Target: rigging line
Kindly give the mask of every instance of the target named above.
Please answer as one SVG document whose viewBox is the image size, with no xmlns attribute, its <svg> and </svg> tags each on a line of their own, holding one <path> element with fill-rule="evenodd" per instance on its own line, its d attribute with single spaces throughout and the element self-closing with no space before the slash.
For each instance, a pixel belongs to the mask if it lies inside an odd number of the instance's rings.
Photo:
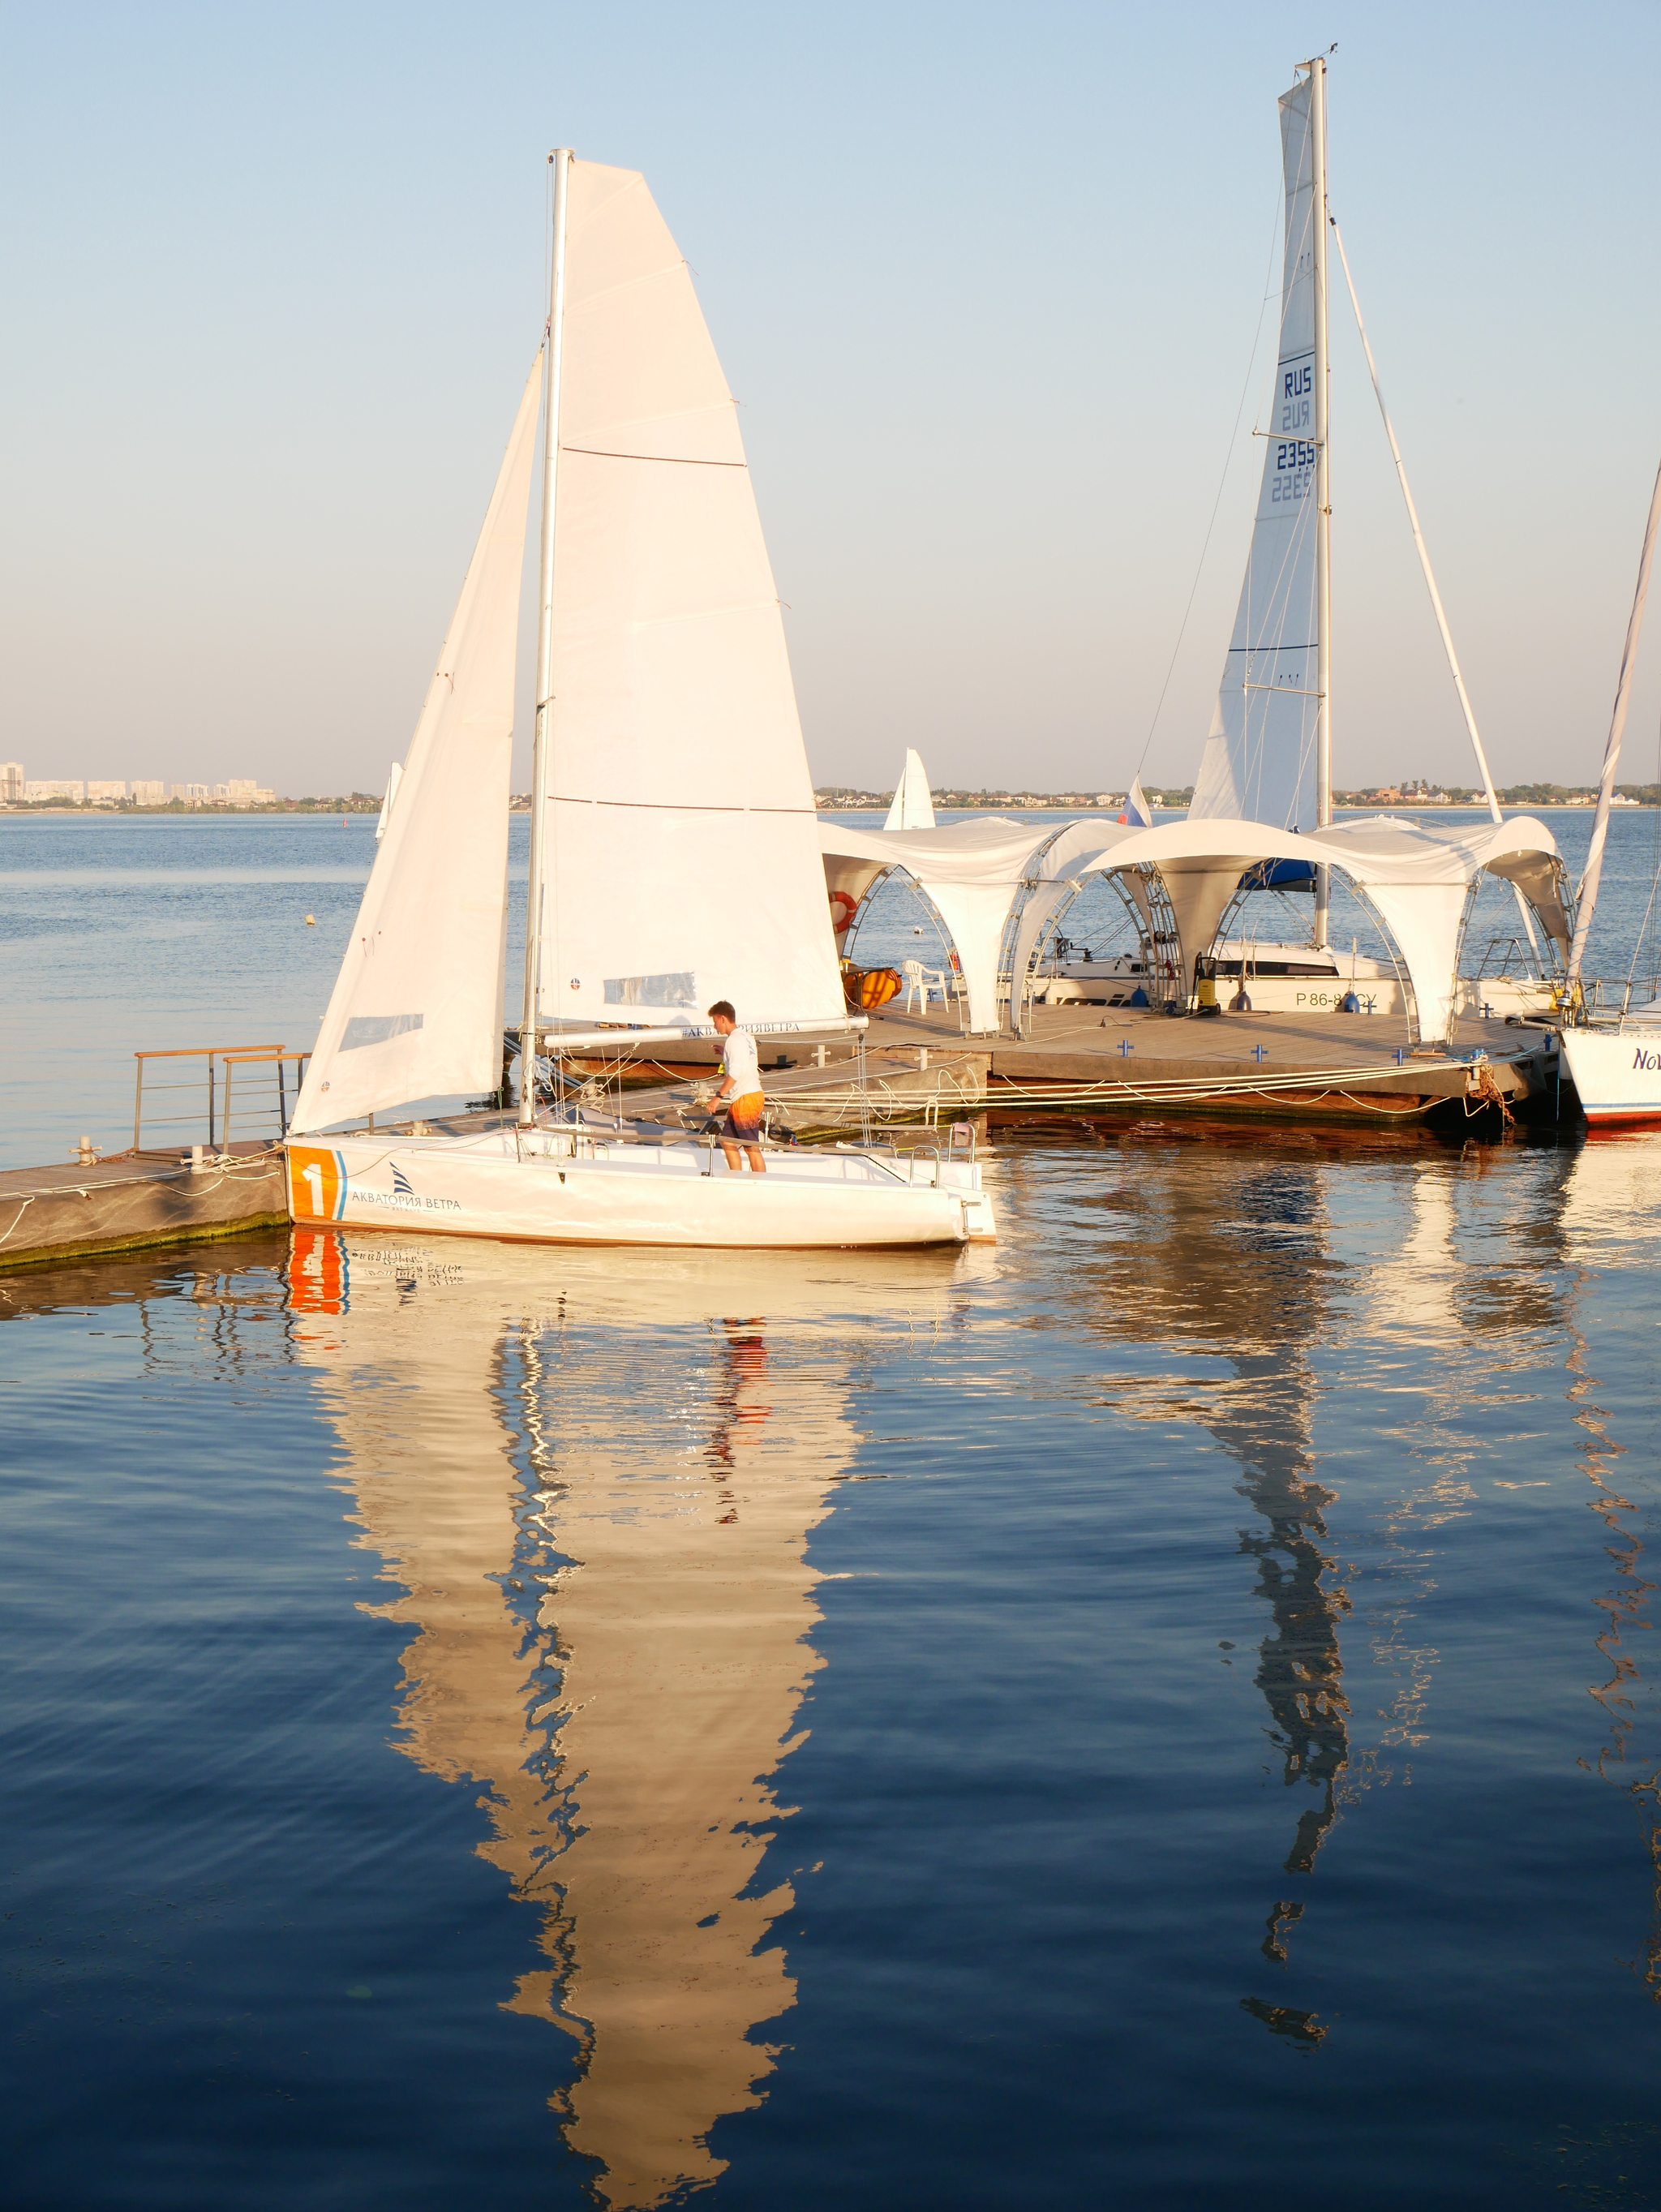
<svg viewBox="0 0 1661 2212">
<path fill-rule="evenodd" d="M 1378 370 L 1360 308 L 1359 300 L 1337 217 L 1329 215 L 1367 363 L 1407 510 L 1415 544 L 1468 732 L 1482 776 L 1491 818 L 1497 824 L 1503 816 L 1463 676 L 1407 477 L 1404 464 L 1381 388 Z M 1531 916 L 1519 885 L 1512 884 L 1513 894 L 1537 963 L 1540 950 Z"/>
<path fill-rule="evenodd" d="M 1138 778 L 1146 761 L 1179 657 L 1234 454 L 1239 428 L 1255 374 L 1257 356 L 1268 304 L 1276 295 L 1267 289 L 1262 297 L 1245 380 L 1228 441 L 1219 487 L 1171 659 L 1135 772 Z M 1277 191 L 1266 282 L 1272 276 L 1275 247 L 1280 237 L 1282 196 Z"/>
</svg>

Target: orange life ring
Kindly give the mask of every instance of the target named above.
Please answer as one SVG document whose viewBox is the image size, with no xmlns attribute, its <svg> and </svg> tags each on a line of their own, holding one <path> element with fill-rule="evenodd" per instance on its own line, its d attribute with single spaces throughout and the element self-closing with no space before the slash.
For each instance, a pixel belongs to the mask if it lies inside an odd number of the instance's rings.
<svg viewBox="0 0 1661 2212">
<path fill-rule="evenodd" d="M 858 908 L 858 900 L 846 890 L 838 889 L 829 893 L 834 933 L 839 936 L 844 934 L 849 927 Z"/>
</svg>

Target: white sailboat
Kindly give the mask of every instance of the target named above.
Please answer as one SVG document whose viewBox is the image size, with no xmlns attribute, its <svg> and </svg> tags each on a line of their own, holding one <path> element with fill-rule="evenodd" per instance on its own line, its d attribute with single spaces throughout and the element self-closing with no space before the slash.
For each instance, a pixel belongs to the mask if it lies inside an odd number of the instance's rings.
<svg viewBox="0 0 1661 2212">
<path fill-rule="evenodd" d="M 927 831 L 890 818 L 880 832 L 821 822 L 827 881 L 846 925 L 889 871 L 905 870 L 942 916 L 961 963 L 968 1031 L 996 1032 L 1003 1006 L 1019 1032 L 1034 1002 L 1151 1003 L 1186 1012 L 1271 1011 L 1323 1016 L 1338 1009 L 1404 1016 L 1412 1044 L 1447 1048 L 1462 1017 L 1540 1018 L 1555 1007 L 1561 976 L 1537 971 L 1568 953 L 1564 871 L 1549 829 L 1531 817 L 1503 820 L 1387 413 L 1384 419 L 1452 678 L 1488 800 L 1488 821 L 1435 826 L 1389 817 L 1334 823 L 1331 777 L 1333 661 L 1329 559 L 1328 236 L 1343 247 L 1326 201 L 1325 61 L 1306 60 L 1278 103 L 1285 201 L 1282 304 L 1275 393 L 1246 574 L 1192 804 L 1183 817 L 1155 824 L 1145 801 L 1113 823 L 1097 814 L 1058 828 L 991 818 Z M 1533 974 L 1461 973 L 1468 927 L 1484 878 L 1506 878 L 1515 891 Z M 1045 951 L 1090 878 L 1114 880 L 1137 930 L 1137 951 L 1107 959 Z M 1252 892 L 1295 884 L 1315 891 L 1310 942 L 1268 943 L 1249 934 Z M 1348 882 L 1388 939 L 1385 959 L 1330 940 L 1333 874 Z"/>
<path fill-rule="evenodd" d="M 1582 963 L 1597 896 L 1628 707 L 1661 517 L 1661 475 L 1658 471 L 1652 499 L 1600 781 L 1597 810 L 1578 902 L 1575 932 L 1567 969 L 1571 1019 L 1561 1034 L 1563 1066 L 1572 1079 L 1588 1124 L 1594 1128 L 1661 1127 L 1661 1000 L 1624 1012 L 1610 1024 L 1595 1022 L 1586 1009 L 1581 988 Z"/>
<path fill-rule="evenodd" d="M 553 242 L 548 325 L 402 776 L 389 791 L 376 859 L 287 1142 L 294 1218 L 536 1241 L 792 1247 L 955 1243 L 993 1235 L 993 1214 L 972 1153 L 773 1151 L 765 1173 L 728 1170 L 717 1147 L 667 1130 L 654 1142 L 539 1116 L 527 1076 L 516 1125 L 459 1135 L 373 1130 L 373 1117 L 421 1099 L 494 1087 L 500 1070 L 511 738 L 520 576 L 539 401 L 543 426 L 539 614 L 521 1067 L 567 1048 L 620 1048 L 713 1035 L 704 1007 L 725 998 L 755 1034 L 827 1034 L 864 1026 L 846 1015 L 819 854 L 817 818 L 774 586 L 735 413 L 684 260 L 638 173 L 579 161 L 561 149 L 553 164 Z M 371 1127 L 328 1133 L 362 1116 Z"/>
<path fill-rule="evenodd" d="M 904 766 L 883 825 L 885 830 L 932 830 L 937 826 L 931 793 L 925 768 L 915 749 L 907 748 Z"/>
</svg>

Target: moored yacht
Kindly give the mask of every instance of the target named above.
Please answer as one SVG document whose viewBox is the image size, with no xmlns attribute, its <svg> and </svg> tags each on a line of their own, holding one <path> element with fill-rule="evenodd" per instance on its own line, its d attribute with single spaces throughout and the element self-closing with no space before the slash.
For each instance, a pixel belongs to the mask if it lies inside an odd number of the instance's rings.
<svg viewBox="0 0 1661 2212">
<path fill-rule="evenodd" d="M 719 1148 L 678 1128 L 603 1133 L 538 1107 L 537 1066 L 567 1052 L 617 1054 L 715 1034 L 705 1007 L 725 999 L 756 1036 L 827 1036 L 864 1028 L 846 1010 L 819 855 L 815 809 L 774 586 L 737 418 L 684 260 L 639 173 L 579 161 L 567 149 L 550 156 L 552 253 L 546 329 L 409 756 L 390 783 L 375 860 L 287 1139 L 294 1218 L 538 1241 L 777 1247 L 955 1243 L 995 1233 L 973 1144 L 923 1142 L 913 1151 L 767 1149 L 765 1172 L 730 1168 Z M 501 1079 L 510 766 L 521 566 L 539 413 L 543 425 L 540 576 L 528 897 L 518 1120 L 511 1126 L 447 1133 L 385 1121 L 421 1100 L 494 1089 Z"/>
</svg>

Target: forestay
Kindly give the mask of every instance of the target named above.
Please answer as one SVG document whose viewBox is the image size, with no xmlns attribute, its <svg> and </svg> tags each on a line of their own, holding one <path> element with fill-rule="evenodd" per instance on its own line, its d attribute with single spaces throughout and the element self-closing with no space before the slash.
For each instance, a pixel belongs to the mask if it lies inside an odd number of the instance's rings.
<svg viewBox="0 0 1661 2212">
<path fill-rule="evenodd" d="M 1274 404 L 1246 573 L 1214 717 L 1197 777 L 1190 818 L 1246 818 L 1306 833 L 1317 826 L 1316 766 L 1318 710 L 1315 405 L 1314 152 L 1309 76 L 1279 100 L 1286 204 L 1282 309 Z"/>
<path fill-rule="evenodd" d="M 540 969 L 543 1016 L 558 1023 L 704 1025 L 708 1002 L 727 997 L 748 1024 L 787 1026 L 843 1019 L 845 1008 L 818 849 L 817 820 L 775 589 L 730 395 L 682 256 L 639 173 L 574 160 L 570 168 L 555 514 L 551 738 Z"/>
<path fill-rule="evenodd" d="M 541 354 L 524 388 L 499 477 L 403 770 L 390 790 L 374 863 L 290 1127 L 294 1133 L 320 1128 L 402 1103 L 493 1087 L 500 1077 L 511 749 L 521 571 L 539 395 Z"/>
</svg>

